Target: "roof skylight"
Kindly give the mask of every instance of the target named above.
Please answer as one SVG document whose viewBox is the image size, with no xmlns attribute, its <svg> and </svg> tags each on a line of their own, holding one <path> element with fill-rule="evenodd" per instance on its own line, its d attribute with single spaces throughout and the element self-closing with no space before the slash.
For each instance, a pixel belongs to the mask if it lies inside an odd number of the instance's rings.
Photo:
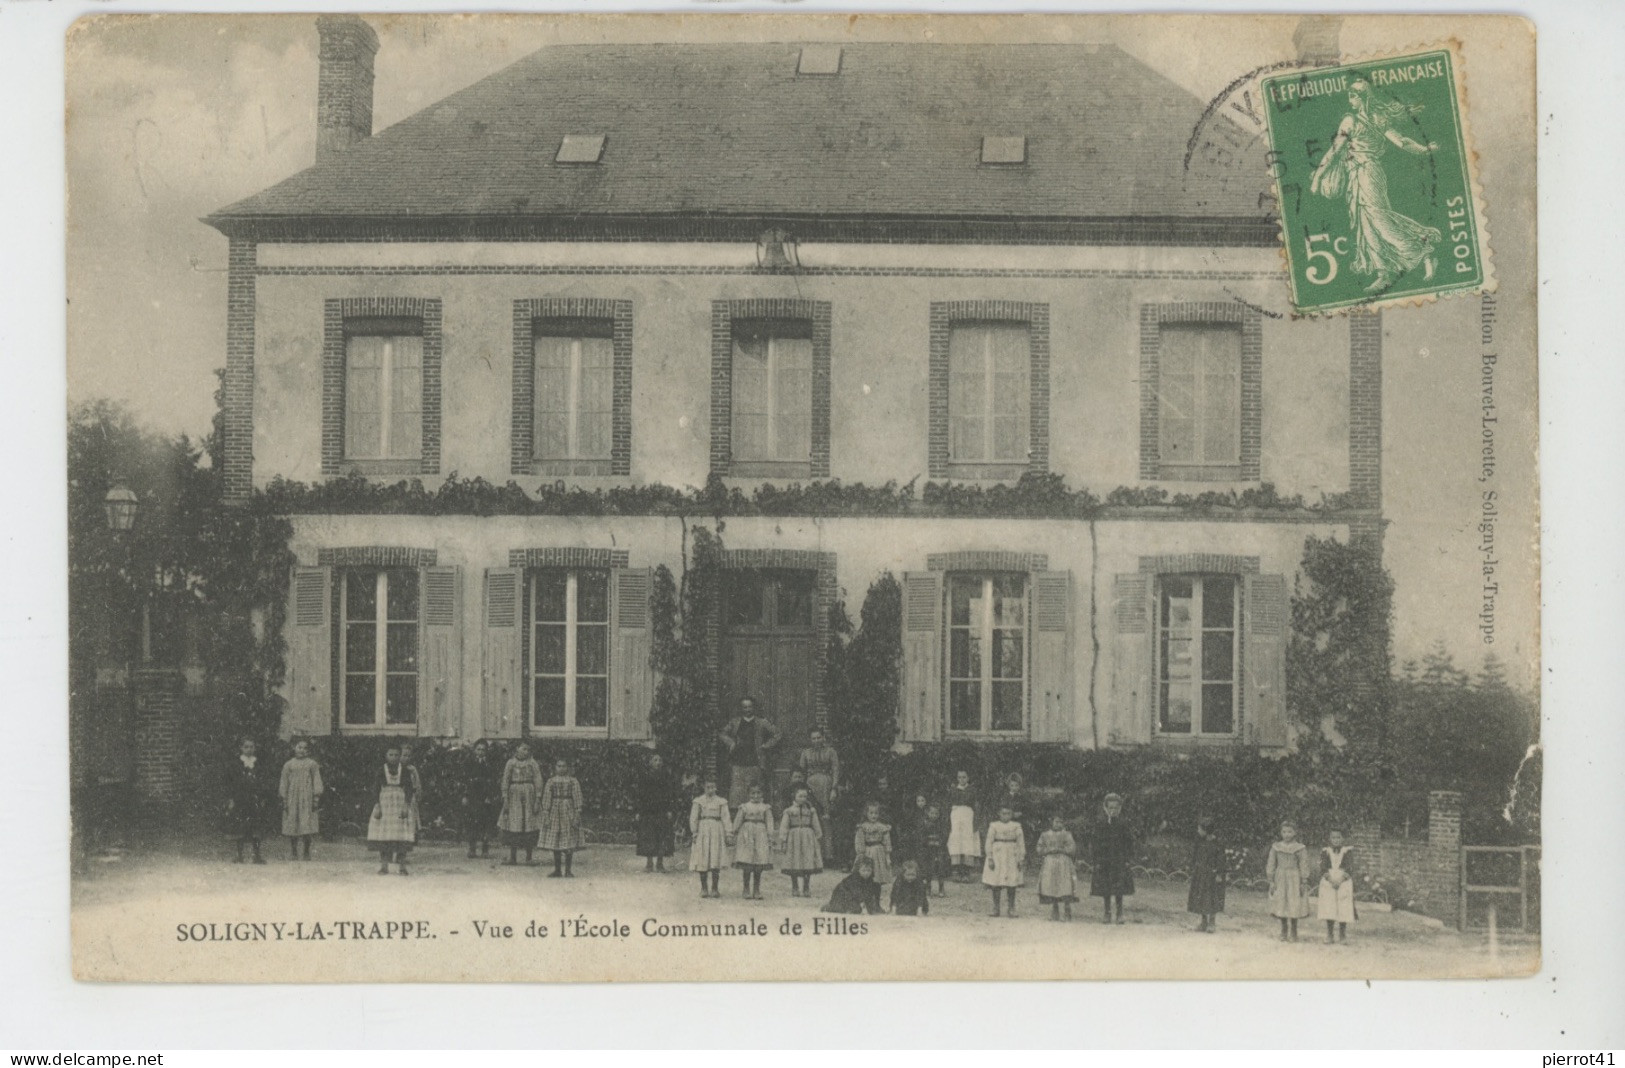
<svg viewBox="0 0 1625 1068">
<path fill-rule="evenodd" d="M 830 44 L 811 44 L 802 47 L 798 64 L 797 73 L 803 75 L 836 75 L 840 73 L 842 57 L 842 46 Z"/>
<path fill-rule="evenodd" d="M 562 139 L 555 162 L 579 164 L 594 164 L 601 161 L 607 135 L 597 134 L 565 134 Z"/>
<path fill-rule="evenodd" d="M 981 162 L 985 164 L 1024 164 L 1026 160 L 1026 138 L 1022 136 L 984 136 L 982 140 Z"/>
</svg>

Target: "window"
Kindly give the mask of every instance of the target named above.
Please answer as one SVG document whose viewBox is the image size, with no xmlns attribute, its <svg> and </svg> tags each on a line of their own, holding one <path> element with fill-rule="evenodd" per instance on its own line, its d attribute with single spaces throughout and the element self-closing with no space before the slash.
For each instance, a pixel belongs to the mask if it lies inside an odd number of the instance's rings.
<svg viewBox="0 0 1625 1068">
<path fill-rule="evenodd" d="M 533 346 L 534 371 L 533 458 L 552 461 L 590 461 L 597 465 L 608 465 L 612 450 L 614 357 L 613 320 L 540 320 L 535 324 Z"/>
<path fill-rule="evenodd" d="M 949 462 L 955 464 L 1027 464 L 1030 445 L 1029 422 L 1030 392 L 1029 376 L 1031 363 L 1029 329 L 1026 323 L 957 323 L 952 326 L 949 341 Z"/>
<path fill-rule="evenodd" d="M 418 717 L 418 689 L 420 638 L 419 573 L 417 569 L 350 569 L 342 572 L 340 616 L 343 627 L 340 656 L 342 723 L 347 728 L 384 728 L 416 724 Z"/>
<path fill-rule="evenodd" d="M 601 161 L 606 140 L 606 135 L 568 134 L 563 136 L 556 157 L 556 162 L 575 164 L 595 164 Z"/>
<path fill-rule="evenodd" d="M 949 704 L 948 730 L 987 733 L 1024 731 L 1027 702 L 1027 577 L 1019 573 L 949 574 L 948 578 Z"/>
<path fill-rule="evenodd" d="M 1172 467 L 1236 467 L 1241 463 L 1242 357 L 1242 326 L 1234 323 L 1163 323 L 1160 332 L 1160 361 L 1158 371 L 1161 464 Z"/>
<path fill-rule="evenodd" d="M 985 164 L 1022 164 L 1026 162 L 1026 136 L 983 136 L 980 161 Z"/>
<path fill-rule="evenodd" d="M 422 455 L 423 401 L 423 342 L 421 322 L 412 319 L 353 319 L 345 322 L 344 405 L 344 459 L 349 460 L 416 460 Z"/>
<path fill-rule="evenodd" d="M 1236 730 L 1238 663 L 1238 581 L 1233 575 L 1168 575 L 1158 579 L 1157 611 L 1158 729 L 1163 735 L 1230 735 Z"/>
<path fill-rule="evenodd" d="M 531 725 L 537 729 L 606 729 L 608 725 L 609 671 L 609 570 L 548 568 L 533 570 L 530 575 L 530 603 Z"/>
<path fill-rule="evenodd" d="M 732 456 L 736 461 L 809 464 L 812 450 L 813 343 L 811 322 L 799 320 L 734 321 L 733 325 L 732 400 Z"/>
<path fill-rule="evenodd" d="M 726 582 L 726 621 L 729 628 L 813 629 L 814 586 L 816 571 L 729 569 Z"/>
</svg>

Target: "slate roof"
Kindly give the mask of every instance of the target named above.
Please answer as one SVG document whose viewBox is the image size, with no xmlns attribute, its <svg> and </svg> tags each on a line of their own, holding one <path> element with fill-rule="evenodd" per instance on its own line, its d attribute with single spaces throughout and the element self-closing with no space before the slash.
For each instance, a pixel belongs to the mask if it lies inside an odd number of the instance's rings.
<svg viewBox="0 0 1625 1068">
<path fill-rule="evenodd" d="M 1186 190 L 1183 162 L 1204 102 L 1118 48 L 1088 45 L 845 44 L 838 75 L 798 75 L 799 44 L 551 45 L 319 164 L 209 217 L 223 231 L 254 220 L 539 218 L 733 216 L 1045 219 L 1156 217 L 1260 220 L 1256 188 Z M 554 161 L 564 134 L 605 135 L 601 163 L 571 164 Z M 998 166 L 979 162 L 983 136 L 1026 137 L 1026 163 Z"/>
</svg>

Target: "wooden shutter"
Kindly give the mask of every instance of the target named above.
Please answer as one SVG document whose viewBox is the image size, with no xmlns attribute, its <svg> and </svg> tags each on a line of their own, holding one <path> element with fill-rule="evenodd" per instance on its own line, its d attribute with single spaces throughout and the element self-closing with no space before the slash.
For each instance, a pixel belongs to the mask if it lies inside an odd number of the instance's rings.
<svg viewBox="0 0 1625 1068">
<path fill-rule="evenodd" d="M 525 629 L 521 620 L 523 568 L 490 568 L 485 571 L 483 606 L 481 720 L 483 737 L 516 738 L 522 735 L 521 670 L 521 651 Z"/>
<path fill-rule="evenodd" d="M 435 565 L 421 570 L 422 656 L 420 671 L 418 728 L 420 735 L 431 737 L 457 737 L 462 731 L 462 649 L 460 619 L 461 591 L 460 568 Z"/>
<path fill-rule="evenodd" d="M 1245 586 L 1246 633 L 1245 700 L 1244 716 L 1250 725 L 1250 736 L 1262 748 L 1285 748 L 1291 741 L 1286 703 L 1286 671 L 1285 652 L 1288 627 L 1289 605 L 1286 580 L 1283 575 L 1247 575 Z"/>
<path fill-rule="evenodd" d="M 285 690 L 288 702 L 282 726 L 284 736 L 326 736 L 333 731 L 331 609 L 332 570 L 327 567 L 295 567 L 291 576 L 289 609 L 285 624 L 287 647 Z"/>
<path fill-rule="evenodd" d="M 904 575 L 902 637 L 903 667 L 900 734 L 901 740 L 909 742 L 930 742 L 940 740 L 942 731 L 942 699 L 944 683 L 941 655 L 943 640 L 941 619 L 942 611 L 942 574 L 935 572 L 909 572 Z"/>
<path fill-rule="evenodd" d="M 1114 575 L 1113 599 L 1114 632 L 1112 654 L 1112 696 L 1110 741 L 1118 745 L 1141 745 L 1150 743 L 1155 694 L 1152 650 L 1154 616 L 1151 593 L 1151 576 L 1137 572 Z"/>
<path fill-rule="evenodd" d="M 1032 574 L 1032 612 L 1031 741 L 1071 743 L 1074 729 L 1074 678 L 1072 654 L 1072 605 L 1070 572 L 1046 572 Z"/>
<path fill-rule="evenodd" d="M 616 568 L 611 571 L 611 616 L 613 635 L 610 665 L 609 732 L 611 738 L 642 741 L 651 737 L 650 714 L 653 693 L 651 657 L 650 597 L 653 573 L 647 568 Z"/>
</svg>

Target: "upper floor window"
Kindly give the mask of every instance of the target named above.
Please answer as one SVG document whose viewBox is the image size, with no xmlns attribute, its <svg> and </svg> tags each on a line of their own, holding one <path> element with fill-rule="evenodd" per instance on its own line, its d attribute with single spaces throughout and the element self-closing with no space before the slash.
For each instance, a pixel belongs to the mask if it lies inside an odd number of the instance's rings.
<svg viewBox="0 0 1625 1068">
<path fill-rule="evenodd" d="M 812 449 L 813 401 L 813 354 L 812 323 L 804 320 L 737 320 L 733 323 L 732 402 L 732 455 L 735 461 L 808 464 Z"/>
<path fill-rule="evenodd" d="M 1166 323 L 1162 325 L 1158 386 L 1160 425 L 1160 462 L 1166 466 L 1236 467 L 1241 462 L 1242 384 L 1242 329 L 1239 323 L 1203 323 Z"/>
<path fill-rule="evenodd" d="M 536 568 L 530 573 L 531 637 L 531 726 L 537 729 L 604 729 L 608 727 L 610 648 L 610 571 L 596 568 Z"/>
<path fill-rule="evenodd" d="M 345 325 L 344 409 L 344 459 L 349 460 L 416 460 L 421 456 L 423 440 L 423 341 L 421 320 L 406 318 L 370 318 L 349 320 Z"/>
<path fill-rule="evenodd" d="M 613 319 L 558 319 L 537 321 L 534 330 L 534 457 L 539 460 L 597 461 L 607 465 L 612 454 L 614 356 Z"/>
<path fill-rule="evenodd" d="M 1027 575 L 1020 573 L 956 574 L 947 575 L 949 668 L 948 673 L 948 730 L 982 733 L 1020 732 L 1026 729 L 1027 687 Z"/>
<path fill-rule="evenodd" d="M 1157 726 L 1163 735 L 1230 735 L 1236 731 L 1238 668 L 1238 579 L 1232 575 L 1164 575 L 1157 579 Z"/>
<path fill-rule="evenodd" d="M 420 639 L 420 570 L 391 567 L 387 569 L 345 569 L 340 572 L 340 616 L 343 632 L 339 648 L 341 723 L 350 728 L 407 726 L 417 723 Z"/>
<path fill-rule="evenodd" d="M 1027 464 L 1030 443 L 1030 333 L 1027 323 L 957 323 L 952 326 L 949 341 L 949 461 L 955 464 Z"/>
</svg>

